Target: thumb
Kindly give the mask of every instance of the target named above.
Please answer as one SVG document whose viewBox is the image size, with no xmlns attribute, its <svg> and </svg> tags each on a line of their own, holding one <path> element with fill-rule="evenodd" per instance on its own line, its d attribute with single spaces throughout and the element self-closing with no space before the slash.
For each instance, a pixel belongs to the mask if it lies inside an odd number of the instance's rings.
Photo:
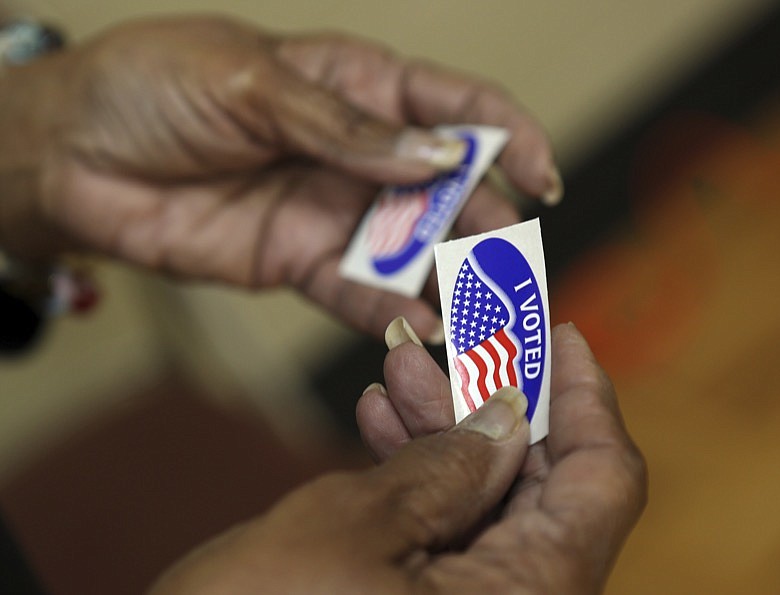
<svg viewBox="0 0 780 595">
<path fill-rule="evenodd" d="M 423 129 L 398 125 L 378 117 L 352 104 L 343 97 L 319 84 L 307 80 L 278 62 L 273 69 L 271 85 L 261 85 L 246 91 L 251 95 L 247 99 L 259 132 L 267 134 L 269 120 L 276 137 L 271 140 L 287 153 L 307 156 L 371 181 L 383 183 L 408 183 L 426 180 L 441 171 L 455 168 L 465 156 L 466 146 L 460 139 L 443 138 Z"/>
<path fill-rule="evenodd" d="M 530 431 L 526 417 L 527 401 L 523 393 L 513 387 L 505 387 L 496 392 L 480 409 L 446 432 L 410 442 L 386 463 L 374 471 L 383 493 L 391 500 L 377 507 L 385 519 L 376 519 L 381 527 L 386 525 L 388 555 L 397 556 L 420 549 L 435 550 L 451 543 L 467 533 L 494 508 L 506 494 L 516 477 L 527 453 Z"/>
</svg>

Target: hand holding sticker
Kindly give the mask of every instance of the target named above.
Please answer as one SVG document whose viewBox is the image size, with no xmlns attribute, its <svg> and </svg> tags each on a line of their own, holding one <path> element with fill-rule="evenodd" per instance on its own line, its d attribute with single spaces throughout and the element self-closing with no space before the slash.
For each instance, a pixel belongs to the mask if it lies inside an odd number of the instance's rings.
<svg viewBox="0 0 780 595">
<path fill-rule="evenodd" d="M 483 126 L 438 127 L 437 132 L 444 136 L 456 136 L 465 142 L 466 150 L 459 166 L 451 172 L 446 172 L 425 183 L 402 186 L 390 186 L 384 189 L 361 223 L 341 263 L 340 272 L 344 277 L 369 285 L 411 297 L 419 295 L 433 265 L 433 245 L 445 238 L 467 200 L 478 183 L 507 141 L 508 133 L 504 129 Z"/>
</svg>

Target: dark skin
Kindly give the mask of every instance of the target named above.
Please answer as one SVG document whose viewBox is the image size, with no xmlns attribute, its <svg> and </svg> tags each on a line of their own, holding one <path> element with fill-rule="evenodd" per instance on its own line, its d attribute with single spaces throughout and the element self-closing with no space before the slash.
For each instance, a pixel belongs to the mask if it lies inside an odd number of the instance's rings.
<svg viewBox="0 0 780 595">
<path fill-rule="evenodd" d="M 418 182 L 456 164 L 460 148 L 432 136 L 426 129 L 444 123 L 492 124 L 508 128 L 511 138 L 499 161 L 514 188 L 554 203 L 562 193 L 549 144 L 541 128 L 499 88 L 468 76 L 398 56 L 367 41 L 332 35 L 278 36 L 220 17 L 192 17 L 129 23 L 61 53 L 1 73 L 0 88 L 0 244 L 22 260 L 41 264 L 70 251 L 97 252 L 187 279 L 209 279 L 256 289 L 289 284 L 354 327 L 380 336 L 391 319 L 403 313 L 422 338 L 432 338 L 442 326 L 430 299 L 408 299 L 340 279 L 336 267 L 352 232 L 382 183 Z M 569 326 L 554 330 L 550 437 L 529 449 L 524 396 L 514 389 L 499 393 L 454 429 L 448 381 L 423 348 L 407 341 L 389 351 L 385 369 L 388 390 L 373 384 L 359 400 L 358 419 L 365 442 L 380 464 L 374 471 L 326 476 L 290 494 L 266 515 L 253 519 L 200 548 L 169 571 L 151 590 L 155 595 L 277 592 L 284 593 L 595 593 L 602 587 L 613 561 L 642 508 L 646 492 L 644 463 L 623 427 L 612 387 L 577 331 Z M 466 235 L 506 226 L 520 220 L 514 207 L 491 186 L 480 184 L 456 223 L 455 233 Z"/>
<path fill-rule="evenodd" d="M 4 189 L 0 210 L 0 243 L 25 259 L 45 260 L 63 251 L 84 250 L 106 254 L 188 279 L 210 279 L 257 289 L 289 284 L 354 327 L 379 336 L 393 317 L 403 313 L 425 339 L 441 327 L 430 299 L 409 299 L 340 279 L 336 267 L 354 228 L 383 183 L 420 181 L 457 164 L 458 147 L 444 146 L 426 129 L 445 122 L 502 125 L 513 135 L 499 162 L 518 190 L 555 201 L 561 190 L 547 137 L 536 122 L 493 85 L 422 62 L 405 59 L 371 42 L 338 35 L 277 36 L 237 22 L 211 16 L 134 22 L 117 27 L 84 44 L 5 73 L 0 79 L 0 181 Z M 457 221 L 455 234 L 473 234 L 519 221 L 517 211 L 498 191 L 483 183 Z"/>
<path fill-rule="evenodd" d="M 267 514 L 234 529 L 181 561 L 152 589 L 152 595 L 285 593 L 404 594 L 464 593 L 591 594 L 601 591 L 621 546 L 640 514 L 646 499 L 646 472 L 643 459 L 625 430 L 611 383 L 575 327 L 564 324 L 553 331 L 553 369 L 549 437 L 528 448 L 529 427 L 523 416 L 525 401 L 520 393 L 492 397 L 482 408 L 454 428 L 448 380 L 423 348 L 408 341 L 389 352 L 384 365 L 388 389 L 372 384 L 358 404 L 358 421 L 366 443 L 381 464 L 369 472 L 329 475 L 294 492 Z"/>
</svg>

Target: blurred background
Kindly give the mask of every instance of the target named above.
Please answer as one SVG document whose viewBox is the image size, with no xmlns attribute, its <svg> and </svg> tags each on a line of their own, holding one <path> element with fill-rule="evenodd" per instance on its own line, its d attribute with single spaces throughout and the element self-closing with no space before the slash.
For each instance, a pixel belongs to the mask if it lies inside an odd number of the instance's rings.
<svg viewBox="0 0 780 595">
<path fill-rule="evenodd" d="M 607 593 L 777 593 L 780 586 L 780 472 L 780 308 L 780 89 L 780 5 L 767 0 L 510 0 L 456 1 L 300 0 L 296 1 L 116 0 L 31 1 L 15 5 L 63 26 L 76 41 L 126 18 L 164 13 L 220 10 L 280 31 L 339 29 L 383 41 L 406 54 L 426 57 L 496 80 L 512 91 L 550 130 L 568 191 L 560 208 L 528 212 L 541 217 L 549 268 L 553 322 L 575 321 L 616 383 L 627 423 L 649 461 L 651 503 L 618 562 Z M 383 345 L 355 334 L 288 291 L 254 294 L 207 286 L 185 286 L 112 263 L 96 262 L 95 267 L 106 298 L 90 317 L 56 321 L 35 351 L 22 359 L 0 360 L 0 504 L 46 586 L 54 595 L 136 594 L 183 552 L 234 522 L 260 512 L 289 489 L 324 470 L 369 465 L 353 424 L 354 403 L 365 385 L 381 378 Z"/>
</svg>

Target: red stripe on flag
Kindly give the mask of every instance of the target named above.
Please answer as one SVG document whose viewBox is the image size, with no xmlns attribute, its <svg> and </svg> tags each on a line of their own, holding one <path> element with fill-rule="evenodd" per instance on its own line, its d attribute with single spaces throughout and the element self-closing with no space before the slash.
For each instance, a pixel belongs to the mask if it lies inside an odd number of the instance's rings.
<svg viewBox="0 0 780 595">
<path fill-rule="evenodd" d="M 476 350 L 472 349 L 464 354 L 478 367 L 477 389 L 483 401 L 486 401 L 490 395 L 486 383 L 486 379 L 488 374 L 488 370 L 486 362 Z"/>
<path fill-rule="evenodd" d="M 469 389 L 470 381 L 468 373 L 463 363 L 457 357 L 454 359 L 455 367 L 461 379 L 461 392 L 468 407 L 471 412 L 476 411 L 476 407 L 470 395 Z"/>
<path fill-rule="evenodd" d="M 368 242 L 373 255 L 382 256 L 394 253 L 404 246 L 413 232 L 415 224 L 426 210 L 428 201 L 428 196 L 424 191 L 408 195 L 386 195 L 381 199 L 369 225 Z"/>
<path fill-rule="evenodd" d="M 503 328 L 500 331 L 477 346 L 455 358 L 455 367 L 461 379 L 461 390 L 466 400 L 472 403 L 478 394 L 482 402 L 486 401 L 491 395 L 491 391 L 507 385 L 518 386 L 518 379 L 513 359 L 518 355 L 518 349 L 512 342 Z M 469 367 L 472 365 L 476 367 L 469 374 Z M 466 361 L 460 360 L 461 355 L 467 357 Z"/>
<path fill-rule="evenodd" d="M 507 352 L 508 356 L 508 360 L 506 368 L 510 385 L 518 387 L 518 381 L 514 365 L 514 360 L 518 353 L 518 349 L 512 342 L 507 335 L 504 328 L 499 331 L 494 336 Z"/>
<path fill-rule="evenodd" d="M 488 339 L 481 344 L 484 349 L 489 353 L 494 364 L 493 367 L 493 382 L 496 387 L 500 387 L 502 383 L 500 377 L 501 369 L 500 365 L 501 361 L 500 355 L 491 341 Z"/>
</svg>

